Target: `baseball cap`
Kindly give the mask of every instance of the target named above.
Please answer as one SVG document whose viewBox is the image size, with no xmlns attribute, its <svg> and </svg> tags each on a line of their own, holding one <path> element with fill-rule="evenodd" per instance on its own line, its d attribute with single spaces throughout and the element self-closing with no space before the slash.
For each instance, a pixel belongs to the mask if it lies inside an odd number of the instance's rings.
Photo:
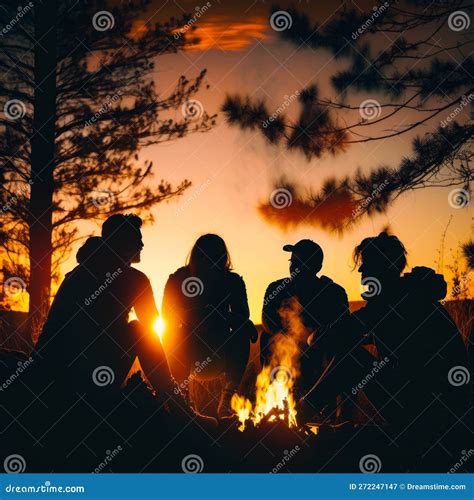
<svg viewBox="0 0 474 500">
<path fill-rule="evenodd" d="M 299 240 L 295 245 L 289 244 L 283 246 L 283 250 L 287 252 L 291 252 L 297 256 L 300 261 L 301 261 L 309 267 L 313 268 L 317 268 L 317 272 L 321 269 L 324 255 L 322 248 L 318 244 L 311 240 L 307 239 Z"/>
</svg>

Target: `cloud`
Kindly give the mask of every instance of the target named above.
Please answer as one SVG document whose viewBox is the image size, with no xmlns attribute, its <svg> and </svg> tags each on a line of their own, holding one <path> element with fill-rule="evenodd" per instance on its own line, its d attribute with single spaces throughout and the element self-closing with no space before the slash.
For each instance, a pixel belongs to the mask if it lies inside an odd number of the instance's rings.
<svg viewBox="0 0 474 500">
<path fill-rule="evenodd" d="M 302 193 L 300 188 L 294 183 L 286 181 L 280 181 L 275 185 L 275 189 L 269 199 L 259 203 L 258 210 L 261 216 L 265 221 L 286 231 L 304 225 L 320 227 L 328 231 L 341 232 L 353 219 L 352 213 L 359 204 L 350 191 L 339 186 L 325 185 L 318 195 L 314 196 L 310 193 Z M 274 201 L 276 192 L 287 192 L 286 201 L 283 206 Z"/>
<path fill-rule="evenodd" d="M 249 17 L 244 20 L 235 19 L 235 16 L 206 14 L 195 24 L 196 28 L 192 35 L 200 39 L 198 42 L 187 49 L 190 50 L 200 50 L 219 49 L 227 51 L 239 51 L 253 44 L 257 40 L 262 41 L 268 39 L 267 32 L 269 28 L 267 17 Z"/>
</svg>

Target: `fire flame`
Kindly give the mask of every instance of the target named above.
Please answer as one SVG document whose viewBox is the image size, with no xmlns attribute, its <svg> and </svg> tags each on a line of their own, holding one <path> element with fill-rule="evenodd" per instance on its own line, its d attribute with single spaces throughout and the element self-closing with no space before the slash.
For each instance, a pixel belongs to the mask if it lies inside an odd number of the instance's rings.
<svg viewBox="0 0 474 500">
<path fill-rule="evenodd" d="M 256 380 L 255 406 L 249 399 L 235 393 L 231 401 L 231 406 L 241 423 L 239 430 L 244 431 L 247 420 L 251 420 L 255 426 L 264 421 L 273 422 L 278 419 L 285 420 L 290 428 L 297 426 L 296 413 L 296 403 L 294 395 L 294 385 L 300 373 L 299 366 L 299 361 L 302 344 L 307 341 L 309 334 L 301 319 L 301 314 L 302 307 L 296 299 L 291 299 L 285 303 L 278 312 L 285 327 L 284 331 L 275 335 L 272 344 L 272 349 L 269 364 L 263 367 Z"/>
</svg>

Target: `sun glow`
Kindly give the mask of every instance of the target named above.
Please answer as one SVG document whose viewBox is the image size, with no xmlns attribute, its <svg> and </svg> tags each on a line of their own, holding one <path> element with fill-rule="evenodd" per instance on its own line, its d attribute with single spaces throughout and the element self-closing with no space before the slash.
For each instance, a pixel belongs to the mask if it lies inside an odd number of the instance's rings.
<svg viewBox="0 0 474 500">
<path fill-rule="evenodd" d="M 160 317 L 159 317 L 155 320 L 154 325 L 154 329 L 160 339 L 161 343 L 163 340 L 163 336 L 166 326 L 164 320 Z"/>
</svg>

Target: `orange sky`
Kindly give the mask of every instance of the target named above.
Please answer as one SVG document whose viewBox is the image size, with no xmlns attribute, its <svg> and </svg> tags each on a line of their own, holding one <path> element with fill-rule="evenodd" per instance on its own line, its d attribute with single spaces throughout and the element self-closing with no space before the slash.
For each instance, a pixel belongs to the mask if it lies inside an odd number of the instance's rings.
<svg viewBox="0 0 474 500">
<path fill-rule="evenodd" d="M 345 153 L 308 162 L 301 154 L 266 145 L 259 133 L 242 132 L 225 124 L 223 115 L 219 114 L 216 127 L 209 133 L 194 135 L 144 150 L 140 157 L 153 160 L 157 180 L 163 178 L 176 184 L 187 177 L 194 184 L 180 200 L 157 206 L 153 211 L 157 223 L 143 229 L 145 247 L 139 267 L 150 277 L 159 305 L 167 276 L 183 264 L 195 238 L 206 232 L 216 232 L 225 239 L 230 250 L 235 269 L 246 280 L 252 318 L 259 323 L 264 292 L 267 284 L 288 274 L 288 254 L 282 251 L 282 246 L 308 237 L 320 243 L 326 253 L 322 272 L 345 287 L 351 300 L 360 300 L 359 275 L 353 271 L 350 258 L 353 247 L 364 237 L 376 234 L 388 224 L 407 246 L 409 266 L 426 265 L 434 267 L 442 234 L 451 218 L 445 245 L 445 264 L 449 264 L 451 252 L 472 235 L 472 205 L 463 209 L 452 208 L 448 203 L 449 189 L 438 188 L 407 193 L 393 204 L 387 214 L 368 219 L 340 238 L 313 227 L 302 227 L 285 232 L 264 222 L 258 213 L 257 205 L 268 198 L 274 180 L 284 173 L 315 191 L 329 174 L 343 177 L 359 167 L 366 171 L 382 163 L 395 167 L 402 156 L 410 153 L 412 135 L 406 135 L 387 141 L 355 145 Z M 340 67 L 327 52 L 295 47 L 279 39 L 268 25 L 270 2 L 211 2 L 211 6 L 196 23 L 196 36 L 202 36 L 201 44 L 193 50 L 158 58 L 155 77 L 158 90 L 164 94 L 171 90 L 179 75 L 196 76 L 203 67 L 208 69 L 207 82 L 211 87 L 195 96 L 209 114 L 218 113 L 227 92 L 237 92 L 267 99 L 270 107 L 276 109 L 288 96 L 312 82 L 320 84 L 322 96 L 332 94 L 327 79 Z M 149 13 L 152 20 L 179 13 L 181 7 L 191 13 L 196 6 L 186 2 L 161 2 Z M 319 12 L 311 11 L 322 23 L 338 6 L 337 2 L 332 5 L 318 5 Z M 357 104 L 378 95 L 354 94 L 350 101 Z M 83 233 L 98 232 L 98 226 L 83 224 Z M 66 273 L 75 264 L 72 256 L 62 269 Z M 292 104 L 287 111 L 290 116 L 297 112 L 297 104 Z M 311 10 L 311 2 L 299 2 L 303 8 Z M 176 118 L 180 118 L 180 110 L 175 111 Z M 429 126 L 418 133 L 430 131 Z"/>
</svg>

